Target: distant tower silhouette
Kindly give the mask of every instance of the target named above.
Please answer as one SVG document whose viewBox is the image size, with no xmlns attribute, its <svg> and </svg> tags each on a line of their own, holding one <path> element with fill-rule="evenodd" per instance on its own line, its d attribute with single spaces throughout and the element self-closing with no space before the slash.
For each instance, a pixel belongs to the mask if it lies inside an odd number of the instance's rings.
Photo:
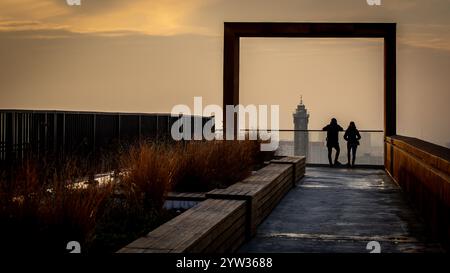
<svg viewBox="0 0 450 273">
<path fill-rule="evenodd" d="M 294 125 L 294 130 L 308 130 L 309 115 L 305 106 L 303 103 L 302 95 L 299 106 L 298 104 L 296 111 L 293 115 Z M 294 155 L 307 156 L 309 139 L 308 132 L 294 131 Z"/>
</svg>

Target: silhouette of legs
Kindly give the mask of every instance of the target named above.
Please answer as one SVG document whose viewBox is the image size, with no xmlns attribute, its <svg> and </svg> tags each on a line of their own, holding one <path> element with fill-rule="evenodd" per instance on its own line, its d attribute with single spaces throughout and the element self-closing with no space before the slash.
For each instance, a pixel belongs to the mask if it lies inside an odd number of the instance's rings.
<svg viewBox="0 0 450 273">
<path fill-rule="evenodd" d="M 352 158 L 353 156 L 352 161 L 352 167 L 356 166 L 355 165 L 356 153 L 357 149 L 357 145 L 356 145 L 352 147 Z"/>
<path fill-rule="evenodd" d="M 335 149 L 336 149 L 335 159 L 334 164 L 336 165 L 340 164 L 338 160 L 340 153 L 340 149 L 339 145 L 336 145 Z"/>
<path fill-rule="evenodd" d="M 347 167 L 351 167 L 351 146 L 347 144 L 347 156 L 348 162 L 347 160 L 348 164 L 347 162 Z"/>
<path fill-rule="evenodd" d="M 328 158 L 330 167 L 333 166 L 332 157 L 331 158 L 332 154 L 332 147 L 330 146 L 328 146 Z"/>
<path fill-rule="evenodd" d="M 331 166 L 335 165 L 339 165 L 340 164 L 338 160 L 340 153 L 340 148 L 338 143 L 327 144 L 328 152 L 328 157 L 329 165 Z M 336 151 L 334 163 L 333 165 L 332 156 L 332 151 L 333 147 Z"/>
<path fill-rule="evenodd" d="M 347 153 L 348 161 L 347 166 L 353 166 L 355 165 L 356 153 L 357 149 L 357 145 L 353 145 L 348 143 L 347 146 Z"/>
</svg>

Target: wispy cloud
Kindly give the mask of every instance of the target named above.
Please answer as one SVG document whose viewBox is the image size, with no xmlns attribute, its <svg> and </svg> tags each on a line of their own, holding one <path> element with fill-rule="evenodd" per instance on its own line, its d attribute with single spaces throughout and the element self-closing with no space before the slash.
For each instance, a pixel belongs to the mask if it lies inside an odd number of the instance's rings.
<svg viewBox="0 0 450 273">
<path fill-rule="evenodd" d="M 430 24 L 426 25 L 416 24 L 410 24 L 401 26 L 398 39 L 400 43 L 411 46 L 423 48 L 437 49 L 440 50 L 450 51 L 450 25 L 436 25 Z"/>
<path fill-rule="evenodd" d="M 52 31 L 61 29 L 71 33 L 79 33 L 103 36 L 117 36 L 135 34 L 163 36 L 180 35 L 201 35 L 222 36 L 223 21 L 324 21 L 395 22 L 399 23 L 399 42 L 410 46 L 425 47 L 450 51 L 450 18 L 448 14 L 450 4 L 448 0 L 385 0 L 382 7 L 369 7 L 364 0 L 276 0 L 150 0 L 83 0 L 80 7 L 69 7 L 64 0 L 1 0 L 0 5 L 0 32 L 29 31 L 31 38 L 46 38 L 44 30 L 49 30 L 49 38 L 57 37 Z M 31 31 L 40 31 L 37 35 Z"/>
<path fill-rule="evenodd" d="M 0 31 L 4 32 L 9 31 L 25 31 L 46 30 L 67 29 L 68 29 L 68 26 L 51 24 L 43 23 L 39 21 L 16 20 L 15 20 L 0 20 Z"/>
<path fill-rule="evenodd" d="M 176 0 L 157 0 L 153 1 L 135 0 L 112 0 L 82 1 L 81 7 L 73 7 L 66 5 L 65 1 L 47 0 L 34 1 L 30 0 L 5 0 L 0 5 L 0 22 L 2 31 L 14 31 L 27 29 L 31 30 L 47 28 L 51 29 L 64 28 L 72 32 L 81 33 L 97 33 L 101 34 L 127 31 L 136 32 L 152 35 L 170 35 L 192 33 L 198 33 L 204 31 L 205 27 L 188 25 L 185 20 L 197 7 L 206 2 L 201 0 L 180 1 Z"/>
</svg>

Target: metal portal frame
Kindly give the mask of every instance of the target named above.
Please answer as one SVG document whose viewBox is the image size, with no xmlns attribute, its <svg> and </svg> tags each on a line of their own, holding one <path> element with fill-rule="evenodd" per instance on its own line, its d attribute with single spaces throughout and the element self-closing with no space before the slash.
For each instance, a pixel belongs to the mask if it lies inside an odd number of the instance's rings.
<svg viewBox="0 0 450 273">
<path fill-rule="evenodd" d="M 223 105 L 225 110 L 227 105 L 231 105 L 235 106 L 239 104 L 240 39 L 241 37 L 296 38 L 384 38 L 384 128 L 385 136 L 391 136 L 396 135 L 396 23 L 301 23 L 297 22 L 293 23 L 243 22 L 224 22 L 224 36 Z M 226 115 L 224 110 L 224 130 L 226 122 Z"/>
</svg>

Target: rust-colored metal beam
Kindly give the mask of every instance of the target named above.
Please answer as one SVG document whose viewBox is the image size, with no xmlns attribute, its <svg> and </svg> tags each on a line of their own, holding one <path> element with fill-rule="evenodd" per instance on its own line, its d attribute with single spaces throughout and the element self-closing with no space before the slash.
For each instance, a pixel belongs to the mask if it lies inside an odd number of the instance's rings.
<svg viewBox="0 0 450 273">
<path fill-rule="evenodd" d="M 234 106 L 239 104 L 239 81 L 240 37 L 275 37 L 298 38 L 384 38 L 384 127 L 386 136 L 396 135 L 396 23 L 303 23 L 299 22 L 291 23 L 285 23 L 277 22 L 273 23 L 265 22 L 224 22 L 224 55 L 223 88 L 223 105 L 225 110 L 227 105 L 232 105 Z M 224 129 L 226 129 L 226 117 L 224 112 Z"/>
</svg>

